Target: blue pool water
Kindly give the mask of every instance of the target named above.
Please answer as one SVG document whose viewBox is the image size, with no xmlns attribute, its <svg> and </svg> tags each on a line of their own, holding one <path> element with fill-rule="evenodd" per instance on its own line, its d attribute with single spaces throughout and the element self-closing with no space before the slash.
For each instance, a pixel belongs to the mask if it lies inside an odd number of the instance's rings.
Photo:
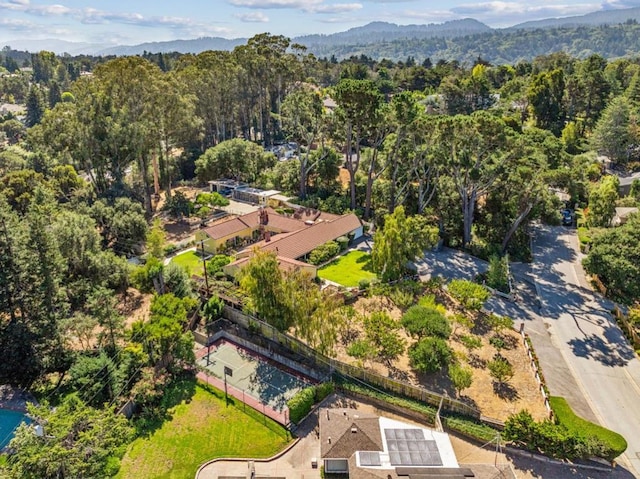
<svg viewBox="0 0 640 479">
<path fill-rule="evenodd" d="M 13 437 L 13 432 L 18 425 L 22 422 L 30 422 L 28 418 L 22 413 L 4 409 L 0 409 L 0 450 L 7 446 Z"/>
</svg>

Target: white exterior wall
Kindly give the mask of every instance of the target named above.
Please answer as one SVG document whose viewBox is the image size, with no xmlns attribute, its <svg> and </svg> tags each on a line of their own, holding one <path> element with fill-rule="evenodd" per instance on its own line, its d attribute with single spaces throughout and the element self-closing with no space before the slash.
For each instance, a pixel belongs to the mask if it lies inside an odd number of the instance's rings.
<svg viewBox="0 0 640 479">
<path fill-rule="evenodd" d="M 344 459 L 325 459 L 325 472 L 330 473 L 348 473 L 348 460 Z"/>
</svg>

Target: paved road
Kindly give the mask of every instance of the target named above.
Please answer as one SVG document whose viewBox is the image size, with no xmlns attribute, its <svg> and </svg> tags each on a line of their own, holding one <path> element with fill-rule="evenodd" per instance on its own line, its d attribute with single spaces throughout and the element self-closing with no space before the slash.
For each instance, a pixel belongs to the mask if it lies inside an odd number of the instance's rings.
<svg viewBox="0 0 640 479">
<path fill-rule="evenodd" d="M 593 293 L 587 284 L 583 270 L 575 230 L 562 227 L 540 227 L 537 230 L 533 245 L 534 261 L 532 265 L 516 264 L 512 266 L 519 302 L 512 302 L 493 297 L 484 306 L 490 311 L 513 318 L 517 326 L 523 322 L 532 340 L 551 394 L 565 397 L 576 413 L 585 418 L 603 425 L 622 434 L 628 441 L 629 446 L 622 460 L 635 477 L 640 477 L 640 362 L 608 312 L 613 305 Z M 439 252 L 426 254 L 424 260 L 415 263 L 422 278 L 438 275 L 450 278 L 473 279 L 478 272 L 486 271 L 487 263 L 458 251 L 445 249 Z"/>
<path fill-rule="evenodd" d="M 541 303 L 541 314 L 555 345 L 571 370 L 599 421 L 607 427 L 620 433 L 627 439 L 629 446 L 625 455 L 631 472 L 640 478 L 640 362 L 608 312 L 613 305 L 591 292 L 585 280 L 575 230 L 558 227 L 539 227 L 534 238 L 534 260 L 532 272 Z"/>
<path fill-rule="evenodd" d="M 491 297 L 485 305 L 485 309 L 494 313 L 514 319 L 516 329 L 523 324 L 532 341 L 544 374 L 548 388 L 552 395 L 565 397 L 575 412 L 586 419 L 597 422 L 598 420 L 577 382 L 567 362 L 558 353 L 558 349 L 547 329 L 548 327 L 540 315 L 541 305 L 535 285 L 535 278 L 531 271 L 531 265 L 512 263 L 511 269 L 518 298 L 517 302 L 507 300 L 500 297 Z M 423 280 L 433 276 L 440 276 L 450 279 L 462 279 L 473 280 L 478 273 L 485 272 L 489 266 L 487 262 L 453 249 L 444 248 L 440 251 L 426 253 L 423 261 L 418 261 L 416 265 Z"/>
</svg>

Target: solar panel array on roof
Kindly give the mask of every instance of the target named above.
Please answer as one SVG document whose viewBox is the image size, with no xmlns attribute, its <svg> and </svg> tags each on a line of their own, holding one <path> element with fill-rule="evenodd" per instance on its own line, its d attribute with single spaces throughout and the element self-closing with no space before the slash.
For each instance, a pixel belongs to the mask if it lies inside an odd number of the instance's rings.
<svg viewBox="0 0 640 479">
<path fill-rule="evenodd" d="M 435 440 L 425 440 L 423 431 L 420 429 L 384 429 L 391 465 L 396 466 L 442 466 L 443 464 Z"/>
<path fill-rule="evenodd" d="M 359 451 L 360 466 L 381 466 L 381 460 L 379 452 L 375 451 Z"/>
</svg>

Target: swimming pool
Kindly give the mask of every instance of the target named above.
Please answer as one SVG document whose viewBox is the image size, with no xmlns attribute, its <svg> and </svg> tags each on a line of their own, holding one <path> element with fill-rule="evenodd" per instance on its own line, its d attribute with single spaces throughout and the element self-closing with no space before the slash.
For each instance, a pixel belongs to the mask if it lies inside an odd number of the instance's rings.
<svg viewBox="0 0 640 479">
<path fill-rule="evenodd" d="M 16 427 L 23 421 L 29 423 L 29 419 L 23 413 L 5 409 L 0 409 L 0 450 L 7 446 L 13 437 L 13 433 Z"/>
</svg>

